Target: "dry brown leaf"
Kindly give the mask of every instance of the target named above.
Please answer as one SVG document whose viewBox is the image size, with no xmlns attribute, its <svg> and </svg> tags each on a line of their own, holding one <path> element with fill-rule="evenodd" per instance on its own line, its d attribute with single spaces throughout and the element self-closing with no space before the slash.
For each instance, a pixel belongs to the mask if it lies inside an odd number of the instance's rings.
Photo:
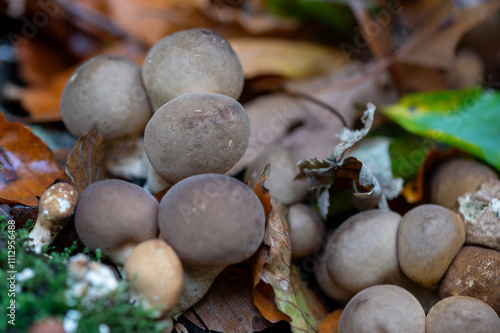
<svg viewBox="0 0 500 333">
<path fill-rule="evenodd" d="M 193 308 L 210 330 L 221 332 L 228 332 L 251 333 L 262 330 L 273 325 L 263 318 L 253 301 L 251 272 L 247 269 L 235 266 L 230 266 L 223 271 L 216 279 L 203 299 L 195 305 L 184 314 L 190 321 L 201 328 L 204 328 L 193 312 Z"/>
<path fill-rule="evenodd" d="M 46 122 L 61 121 L 61 116 L 59 106 L 60 99 L 62 92 L 67 80 L 70 76 L 77 66 L 73 66 L 58 73 L 44 86 L 32 86 L 23 90 L 21 97 L 21 103 L 23 107 L 30 115 L 31 120 L 34 122 Z"/>
<path fill-rule="evenodd" d="M 348 60 L 340 50 L 323 46 L 309 42 L 270 38 L 248 37 L 242 38 L 230 38 L 229 42 L 241 61 L 244 70 L 245 78 L 249 79 L 264 75 L 276 75 L 294 79 L 307 77 L 335 70 L 345 65 Z"/>
<path fill-rule="evenodd" d="M 110 17 L 115 23 L 129 34 L 149 46 L 151 46 L 164 36 L 178 30 L 199 26 L 186 21 L 187 17 L 195 11 L 201 6 L 205 4 L 207 0 L 198 0 L 187 2 L 183 0 L 106 0 L 109 8 Z"/>
<path fill-rule="evenodd" d="M 46 145 L 37 137 L 33 134 L 29 128 L 19 123 L 10 123 L 6 121 L 2 112 L 0 115 L 0 202 L 20 203 L 27 206 L 38 206 L 38 198 L 62 173 L 53 157 L 52 153 Z"/>
<path fill-rule="evenodd" d="M 343 309 L 338 309 L 327 315 L 319 325 L 319 333 L 338 333 L 338 325 Z"/>
<path fill-rule="evenodd" d="M 306 292 L 307 288 L 300 283 L 300 279 L 291 265 L 291 246 L 288 225 L 279 208 L 274 202 L 270 201 L 269 191 L 265 187 L 265 181 L 270 173 L 270 164 L 266 166 L 260 181 L 254 190 L 257 195 L 262 201 L 264 207 L 268 207 L 270 202 L 270 210 L 263 242 L 251 259 L 251 264 L 253 279 L 254 302 L 264 318 L 273 323 L 283 320 L 289 322 L 293 332 L 317 332 L 317 327 L 324 314 L 318 310 L 318 301 L 313 299 L 313 294 Z"/>
<path fill-rule="evenodd" d="M 71 178 L 73 186 L 77 189 L 79 193 L 82 193 L 84 189 L 92 183 L 104 179 L 104 175 L 106 171 L 104 158 L 105 156 L 103 146 L 103 136 L 94 128 L 78 139 L 68 159 L 66 166 L 66 174 Z"/>
<path fill-rule="evenodd" d="M 455 49 L 463 35 L 472 28 L 497 12 L 500 8 L 500 1 L 490 1 L 465 9 L 459 11 L 455 14 L 449 0 L 443 2 L 438 9 L 432 12 L 430 20 L 433 23 L 426 21 L 421 28 L 415 35 L 423 33 L 429 29 L 431 25 L 439 24 L 442 25 L 451 20 L 453 21 L 438 33 L 403 58 L 401 62 L 428 67 L 445 69 L 450 70 L 454 64 L 455 54 Z"/>
</svg>

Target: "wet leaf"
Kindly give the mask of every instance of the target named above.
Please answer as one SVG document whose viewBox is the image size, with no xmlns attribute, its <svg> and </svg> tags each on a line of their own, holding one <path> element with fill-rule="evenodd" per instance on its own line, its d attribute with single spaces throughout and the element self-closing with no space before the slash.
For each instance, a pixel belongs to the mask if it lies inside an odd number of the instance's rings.
<svg viewBox="0 0 500 333">
<path fill-rule="evenodd" d="M 408 94 L 402 98 L 398 104 L 384 107 L 382 112 L 395 121 L 409 132 L 449 144 L 462 150 L 468 152 L 485 161 L 500 170 L 500 153 L 498 149 L 498 143 L 500 139 L 500 123 L 498 119 L 500 100 L 500 93 L 495 91 L 487 91 L 479 88 L 456 91 L 446 91 Z"/>
<path fill-rule="evenodd" d="M 10 123 L 6 121 L 4 115 L 0 112 L 0 201 L 4 202 L 19 203 L 28 206 L 38 206 L 38 198 L 62 173 L 55 160 L 52 153 L 44 143 L 37 137 L 33 134 L 29 128 L 19 123 Z"/>
<path fill-rule="evenodd" d="M 237 266 L 230 266 L 221 273 L 214 282 L 207 293 L 202 300 L 201 300 L 184 314 L 191 322 L 202 328 L 204 328 L 192 310 L 194 309 L 205 324 L 211 330 L 221 332 L 232 332 L 251 333 L 262 330 L 273 325 L 264 319 L 255 305 L 253 300 L 251 272 L 245 268 Z"/>
<path fill-rule="evenodd" d="M 92 183 L 104 179 L 104 175 L 106 171 L 105 165 L 103 143 L 103 136 L 94 128 L 78 139 L 70 155 L 66 164 L 66 174 L 72 179 L 72 184 L 78 191 L 80 193 L 88 186 Z"/>
<path fill-rule="evenodd" d="M 338 309 L 327 315 L 319 325 L 319 333 L 338 333 L 338 325 L 343 309 Z"/>
<path fill-rule="evenodd" d="M 348 60 L 340 50 L 334 49 L 308 42 L 281 39 L 249 37 L 247 38 L 235 38 L 229 39 L 230 44 L 238 56 L 242 64 L 245 76 L 248 79 L 263 75 L 272 75 L 281 76 L 289 78 L 302 78 L 335 70 L 343 66 Z"/>
<path fill-rule="evenodd" d="M 274 323 L 283 320 L 290 323 L 292 332 L 317 332 L 317 326 L 323 315 L 318 302 L 311 293 L 306 292 L 307 288 L 300 283 L 300 278 L 291 266 L 291 246 L 288 225 L 276 204 L 271 201 L 267 191 L 264 186 L 270 170 L 267 166 L 261 180 L 254 190 L 261 199 L 265 207 L 270 204 L 270 212 L 263 242 L 257 251 L 251 259 L 251 263 L 253 278 L 253 294 L 255 304 L 263 316 L 269 321 Z M 265 193 L 258 193 L 264 190 Z"/>
</svg>

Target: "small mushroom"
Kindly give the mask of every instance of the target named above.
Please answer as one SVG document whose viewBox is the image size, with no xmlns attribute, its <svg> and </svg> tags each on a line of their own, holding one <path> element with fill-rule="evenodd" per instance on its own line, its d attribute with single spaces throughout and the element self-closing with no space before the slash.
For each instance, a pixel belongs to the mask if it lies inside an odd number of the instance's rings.
<svg viewBox="0 0 500 333">
<path fill-rule="evenodd" d="M 289 207 L 287 219 L 290 230 L 292 257 L 296 258 L 300 258 L 312 255 L 318 247 L 323 244 L 326 232 L 324 223 L 318 213 L 308 206 L 304 204 L 295 204 Z"/>
<path fill-rule="evenodd" d="M 452 210 L 456 210 L 458 197 L 466 193 L 475 191 L 482 182 L 491 178 L 498 179 L 496 172 L 487 166 L 477 161 L 455 158 L 442 163 L 434 172 L 431 179 L 430 190 L 430 198 L 431 202 L 445 207 Z"/>
<path fill-rule="evenodd" d="M 306 197 L 308 192 L 306 180 L 296 180 L 295 178 L 299 172 L 297 164 L 301 158 L 289 148 L 281 147 L 276 147 L 266 151 L 255 159 L 248 167 L 244 175 L 244 180 L 250 182 L 250 187 L 254 188 L 260 179 L 262 171 L 267 163 L 271 164 L 274 172 L 270 174 L 269 178 L 266 181 L 266 188 L 268 188 L 272 197 L 280 202 L 288 205 L 303 201 Z"/>
<path fill-rule="evenodd" d="M 78 200 L 78 191 L 69 184 L 65 183 L 57 183 L 47 188 L 40 198 L 38 207 L 39 211 L 38 217 L 34 227 L 28 235 L 29 240 L 27 246 L 33 246 L 35 253 L 40 254 L 43 246 L 51 243 L 67 223 L 74 211 Z"/>
<path fill-rule="evenodd" d="M 49 317 L 36 322 L 31 324 L 28 329 L 28 333 L 65 333 L 65 332 L 62 321 L 59 318 L 55 317 Z"/>
<path fill-rule="evenodd" d="M 358 213 L 345 221 L 330 236 L 324 251 L 325 257 L 326 272 L 319 271 L 315 274 L 323 274 L 327 273 L 332 282 L 342 290 L 354 294 L 370 286 L 386 283 L 397 283 L 401 278 L 402 274 L 399 266 L 397 252 L 397 233 L 401 218 L 399 214 L 390 211 L 375 209 Z M 318 280 L 327 278 L 317 276 Z"/>
<path fill-rule="evenodd" d="M 77 68 L 66 83 L 61 98 L 60 106 L 62 119 L 67 128 L 74 136 L 79 137 L 85 134 L 94 127 L 102 134 L 106 148 L 106 159 L 109 168 L 115 166 L 115 174 L 125 177 L 145 177 L 146 165 L 142 159 L 142 143 L 137 141 L 142 134 L 148 121 L 152 115 L 151 107 L 141 80 L 140 67 L 130 60 L 121 56 L 111 55 L 100 55 L 90 59 Z"/>
<path fill-rule="evenodd" d="M 143 242 L 136 246 L 126 261 L 124 266 L 124 270 L 135 298 L 147 308 L 157 308 L 163 313 L 167 313 L 177 305 L 181 294 L 183 281 L 183 275 L 182 264 L 178 256 L 172 248 L 165 242 L 159 239 L 152 239 Z"/>
<path fill-rule="evenodd" d="M 473 297 L 485 302 L 493 308 L 498 315 L 500 315 L 500 251 L 493 250 L 474 246 L 464 246 L 456 256 L 439 285 L 439 294 L 441 298 L 452 296 L 468 296 Z"/>
<path fill-rule="evenodd" d="M 404 274 L 413 281 L 427 288 L 435 288 L 465 241 L 465 232 L 462 220 L 459 216 L 452 211 L 442 206 L 431 204 L 425 204 L 416 207 L 407 212 L 403 217 L 400 224 L 398 232 L 398 251 L 399 263 Z"/>
<path fill-rule="evenodd" d="M 426 333 L 447 333 L 451 332 L 478 333 L 487 333 L 500 332 L 500 318 L 492 308 L 486 303 L 474 298 L 465 296 L 454 296 L 445 298 L 434 305 L 430 310 L 426 318 Z"/>
<path fill-rule="evenodd" d="M 167 36 L 157 42 L 149 51 L 144 61 L 142 69 L 142 77 L 148 94 L 155 111 L 159 109 L 162 105 L 176 97 L 193 92 L 209 92 L 223 94 L 238 100 L 243 88 L 244 78 L 242 67 L 236 54 L 229 43 L 223 38 L 211 30 L 203 28 L 192 29 L 180 31 Z"/>
<path fill-rule="evenodd" d="M 500 181 L 496 179 L 489 179 L 481 184 L 477 191 L 473 192 L 467 193 L 459 197 L 458 202 L 458 210 L 462 217 L 464 222 L 466 234 L 466 244 L 471 245 L 477 245 L 493 249 L 500 251 Z"/>
<path fill-rule="evenodd" d="M 418 301 L 411 293 L 400 287 L 392 285 L 376 285 L 363 290 L 354 296 L 346 306 L 341 315 L 338 328 L 338 333 L 349 333 L 353 332 L 360 333 L 425 333 L 425 313 Z"/>
<path fill-rule="evenodd" d="M 145 133 L 145 151 L 152 166 L 159 176 L 167 182 L 173 184 L 192 175 L 206 173 L 225 173 L 239 160 L 247 148 L 250 132 L 249 120 L 245 110 L 236 100 L 224 95 L 212 93 L 190 93 L 176 98 L 165 104 L 156 112 L 147 125 Z"/>
<path fill-rule="evenodd" d="M 247 259 L 257 250 L 261 243 L 264 235 L 265 223 L 264 211 L 261 203 L 253 191 L 241 181 L 225 175 L 213 174 L 202 174 L 193 176 L 181 181 L 170 188 L 161 201 L 158 212 L 158 219 L 161 234 L 167 243 L 171 245 L 178 254 L 183 264 L 184 272 L 184 287 L 179 304 L 173 311 L 173 315 L 179 315 L 202 298 L 218 274 L 228 265 L 239 263 Z"/>
<path fill-rule="evenodd" d="M 136 185 L 122 180 L 111 179 L 96 182 L 88 186 L 81 194 L 75 213 L 75 224 L 77 232 L 83 243 L 92 250 L 101 249 L 103 255 L 109 258 L 116 263 L 123 264 L 136 245 L 146 240 L 156 238 L 158 234 L 157 214 L 158 206 L 157 200 L 148 192 Z"/>
</svg>

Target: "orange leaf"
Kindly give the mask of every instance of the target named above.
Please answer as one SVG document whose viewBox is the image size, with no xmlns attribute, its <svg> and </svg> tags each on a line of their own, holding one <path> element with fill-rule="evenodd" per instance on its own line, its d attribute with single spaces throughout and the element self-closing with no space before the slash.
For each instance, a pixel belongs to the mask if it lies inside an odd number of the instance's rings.
<svg viewBox="0 0 500 333">
<path fill-rule="evenodd" d="M 193 312 L 193 308 L 211 331 L 224 332 L 228 332 L 251 333 L 262 330 L 271 325 L 266 322 L 253 302 L 252 289 L 251 272 L 247 269 L 236 266 L 230 266 L 223 271 L 217 278 L 210 288 L 207 294 L 200 301 L 184 314 L 191 322 L 202 328 L 201 324 Z"/>
<path fill-rule="evenodd" d="M 84 189 L 92 183 L 103 179 L 106 170 L 105 165 L 103 143 L 103 138 L 97 129 L 93 128 L 77 140 L 73 148 L 66 164 L 66 174 L 71 178 L 73 186 L 77 189 L 79 193 L 82 193 Z"/>
<path fill-rule="evenodd" d="M 0 200 L 4 202 L 20 203 L 29 206 L 38 206 L 38 201 L 37 197 L 41 196 L 45 190 L 61 175 L 61 171 L 56 162 L 51 151 L 40 139 L 33 134 L 29 128 L 19 123 L 10 123 L 6 121 L 4 115 L 0 112 Z"/>
<path fill-rule="evenodd" d="M 266 225 L 269 218 L 271 208 L 271 196 L 268 189 L 265 186 L 265 180 L 269 177 L 271 170 L 271 163 L 266 163 L 264 170 L 259 181 L 255 187 L 254 192 L 257 196 L 261 202 L 264 208 L 266 223 Z"/>
<path fill-rule="evenodd" d="M 61 120 L 61 116 L 59 108 L 59 103 L 62 92 L 67 80 L 76 68 L 78 66 L 74 66 L 56 74 L 46 86 L 34 86 L 26 88 L 23 92 L 21 98 L 21 103 L 30 115 L 33 122 L 52 122 Z"/>
<path fill-rule="evenodd" d="M 319 333 L 337 333 L 338 331 L 338 325 L 341 314 L 343 310 L 344 309 L 338 309 L 327 315 L 319 325 Z"/>
</svg>

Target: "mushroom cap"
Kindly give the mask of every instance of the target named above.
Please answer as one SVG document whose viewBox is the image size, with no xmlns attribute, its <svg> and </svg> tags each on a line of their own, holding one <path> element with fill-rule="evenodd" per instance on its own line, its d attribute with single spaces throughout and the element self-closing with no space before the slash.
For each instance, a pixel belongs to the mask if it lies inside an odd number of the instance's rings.
<svg viewBox="0 0 500 333">
<path fill-rule="evenodd" d="M 142 69 L 142 78 L 153 107 L 155 111 L 168 101 L 184 94 L 195 92 L 210 92 L 222 94 L 238 99 L 242 91 L 244 83 L 243 69 L 237 56 L 228 42 L 223 38 L 211 30 L 203 28 L 192 29 L 180 31 L 167 36 L 157 42 L 149 51 L 144 61 Z"/>
<path fill-rule="evenodd" d="M 354 296 L 349 302 L 342 313 L 339 321 L 338 332 L 343 333 L 353 332 L 360 333 L 398 333 L 402 332 L 409 333 L 425 333 L 425 313 L 418 301 L 411 293 L 400 287 L 392 285 L 376 285 L 363 290 Z"/>
<path fill-rule="evenodd" d="M 102 254 L 119 263 L 123 263 L 129 253 L 123 252 L 130 251 L 132 247 L 144 241 L 158 236 L 157 214 L 158 202 L 152 195 L 137 185 L 116 179 L 97 181 L 89 186 L 81 193 L 75 212 L 75 224 L 77 232 L 83 243 L 92 250 L 101 249 Z"/>
<path fill-rule="evenodd" d="M 161 235 L 176 251 L 184 264 L 195 266 L 225 266 L 238 263 L 249 258 L 259 247 L 263 238 L 265 227 L 265 219 L 263 207 L 258 198 L 250 188 L 240 181 L 229 176 L 216 174 L 203 174 L 193 176 L 181 181 L 172 187 L 161 200 L 158 213 L 158 218 Z"/>
<path fill-rule="evenodd" d="M 182 264 L 178 256 L 172 248 L 165 242 L 161 239 L 152 239 L 143 242 L 136 246 L 125 262 L 124 269 L 133 292 L 138 295 L 142 302 L 147 307 L 159 307 L 162 311 L 167 312 L 175 307 L 179 301 L 183 285 L 183 271 Z"/>
<path fill-rule="evenodd" d="M 327 270 L 333 282 L 342 289 L 352 293 L 356 293 L 370 286 L 386 283 L 395 283 L 399 281 L 402 275 L 398 262 L 397 247 L 397 234 L 401 216 L 395 212 L 376 209 L 361 212 L 351 217 L 341 224 L 330 236 L 325 250 L 327 254 L 326 264 Z"/>
<path fill-rule="evenodd" d="M 320 259 L 317 263 L 315 274 L 316 280 L 322 291 L 326 293 L 329 297 L 342 302 L 346 302 L 352 298 L 356 294 L 344 290 L 334 283 L 329 274 L 326 268 L 326 260 Z"/>
<path fill-rule="evenodd" d="M 266 188 L 268 188 L 272 197 L 285 204 L 291 204 L 302 201 L 306 198 L 308 192 L 306 180 L 294 180 L 300 170 L 297 165 L 300 159 L 298 155 L 288 148 L 282 147 L 276 147 L 266 151 L 256 158 L 248 167 L 244 175 L 244 180 L 250 182 L 250 187 L 254 188 L 259 181 L 263 170 L 266 164 L 270 163 L 274 172 L 272 172 L 266 181 Z"/>
<path fill-rule="evenodd" d="M 443 298 L 451 296 L 468 296 L 476 298 L 485 302 L 493 308 L 500 317 L 500 251 L 493 250 L 474 246 L 464 246 L 454 259 L 440 283 L 439 288 L 439 296 Z"/>
<path fill-rule="evenodd" d="M 485 333 L 500 332 L 500 318 L 492 308 L 484 302 L 474 298 L 465 296 L 454 296 L 445 298 L 434 305 L 430 310 L 426 318 L 426 333 L 447 333 L 452 332 L 461 333 Z"/>
<path fill-rule="evenodd" d="M 454 158 L 443 163 L 435 170 L 431 179 L 430 190 L 430 200 L 431 202 L 445 207 L 452 210 L 456 209 L 457 198 L 466 193 L 475 191 L 482 182 L 491 178 L 498 179 L 498 175 L 494 170 L 483 164 L 477 161 L 458 158 Z"/>
<path fill-rule="evenodd" d="M 292 255 L 295 259 L 312 255 L 319 246 L 323 244 L 326 232 L 324 222 L 319 215 L 310 207 L 304 204 L 293 204 L 289 209 L 287 219 L 289 225 L 292 250 Z M 267 179 L 266 181 L 266 188 L 267 186 Z"/>
<path fill-rule="evenodd" d="M 60 182 L 53 185 L 46 189 L 40 198 L 39 203 L 39 215 L 44 217 L 43 222 L 48 223 L 53 222 L 57 220 L 69 218 L 73 213 L 78 200 L 79 193 L 74 187 L 67 183 Z M 51 224 L 46 226 L 51 227 Z"/>
<path fill-rule="evenodd" d="M 398 254 L 400 266 L 405 275 L 415 282 L 427 288 L 435 288 L 465 241 L 465 232 L 463 223 L 460 217 L 452 211 L 442 206 L 431 204 L 425 204 L 416 207 L 407 212 L 401 220 L 398 232 Z"/>
<path fill-rule="evenodd" d="M 100 55 L 90 59 L 77 68 L 66 83 L 61 98 L 60 104 L 62 119 L 67 128 L 75 136 L 79 138 L 95 126 L 103 136 L 105 141 L 110 141 L 127 137 L 135 138 L 140 136 L 152 114 L 151 107 L 141 80 L 140 67 L 129 59 L 114 55 Z"/>
<path fill-rule="evenodd" d="M 224 95 L 212 93 L 191 93 L 175 98 L 161 107 L 148 123 L 145 133 L 145 152 L 153 168 L 159 176 L 169 183 L 173 184 L 192 175 L 206 173 L 225 173 L 241 158 L 247 147 L 250 134 L 250 127 L 248 117 L 242 106 L 235 100 Z"/>
</svg>

